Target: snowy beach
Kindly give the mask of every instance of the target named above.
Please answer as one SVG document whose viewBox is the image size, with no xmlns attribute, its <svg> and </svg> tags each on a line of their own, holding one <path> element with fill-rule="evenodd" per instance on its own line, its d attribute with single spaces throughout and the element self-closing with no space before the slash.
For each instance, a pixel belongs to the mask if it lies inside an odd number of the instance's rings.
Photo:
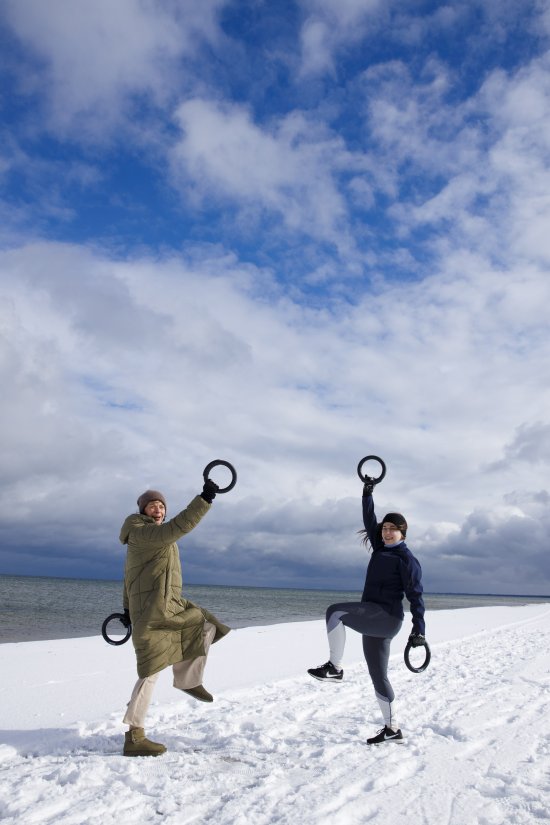
<svg viewBox="0 0 550 825">
<path fill-rule="evenodd" d="M 156 759 L 122 757 L 123 727 L 121 720 L 136 675 L 132 644 L 110 647 L 101 637 L 0 644 L 0 818 L 7 824 L 92 823 L 124 825 L 147 822 L 240 825 L 276 823 L 310 823 L 394 825 L 405 818 L 416 825 L 529 824 L 547 819 L 550 797 L 550 608 L 544 604 L 518 607 L 489 607 L 431 612 L 426 619 L 433 660 L 427 672 L 416 675 L 406 670 L 402 657 L 410 627 L 409 616 L 392 646 L 390 675 L 399 703 L 399 717 L 407 743 L 369 748 L 364 743 L 382 724 L 364 661 L 359 636 L 349 630 L 343 684 L 322 684 L 307 677 L 306 669 L 327 660 L 324 621 L 315 621 L 238 629 L 212 648 L 204 683 L 215 695 L 214 705 L 201 705 L 171 688 L 171 670 L 161 674 L 146 729 L 152 738 L 167 744 L 168 753 Z"/>
</svg>

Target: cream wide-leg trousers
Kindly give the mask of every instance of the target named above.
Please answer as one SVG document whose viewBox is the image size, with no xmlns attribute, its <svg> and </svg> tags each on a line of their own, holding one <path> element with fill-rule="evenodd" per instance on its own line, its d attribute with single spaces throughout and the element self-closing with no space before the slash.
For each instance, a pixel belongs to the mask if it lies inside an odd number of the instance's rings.
<svg viewBox="0 0 550 825">
<path fill-rule="evenodd" d="M 183 690 L 196 687 L 202 684 L 203 676 L 209 649 L 215 635 L 216 627 L 209 622 L 204 623 L 204 643 L 205 655 L 189 660 L 178 662 L 173 665 L 173 687 Z M 132 727 L 144 727 L 144 722 L 151 700 L 153 692 L 159 673 L 150 676 L 138 679 L 134 687 L 123 722 Z"/>
</svg>

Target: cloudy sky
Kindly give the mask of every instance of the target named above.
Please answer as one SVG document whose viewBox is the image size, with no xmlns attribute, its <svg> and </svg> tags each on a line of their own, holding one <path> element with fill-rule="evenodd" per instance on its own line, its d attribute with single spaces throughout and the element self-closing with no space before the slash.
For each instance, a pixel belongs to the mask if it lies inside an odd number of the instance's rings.
<svg viewBox="0 0 550 825">
<path fill-rule="evenodd" d="M 423 564 L 425 589 L 431 592 L 550 594 L 550 334 L 550 0 L 456 0 L 449 4 L 415 0 L 265 0 L 0 0 L 0 232 L 1 508 L 0 573 L 120 578 L 124 559 L 118 529 L 145 487 L 162 489 L 174 515 L 201 489 L 203 467 L 215 457 L 231 461 L 239 471 L 236 489 L 218 498 L 203 523 L 180 543 L 186 582 L 361 589 L 367 559 L 356 533 L 362 526 L 358 462 L 367 453 L 384 457 L 388 473 L 375 494 L 378 515 L 397 508 L 409 520 L 408 544 Z"/>
</svg>

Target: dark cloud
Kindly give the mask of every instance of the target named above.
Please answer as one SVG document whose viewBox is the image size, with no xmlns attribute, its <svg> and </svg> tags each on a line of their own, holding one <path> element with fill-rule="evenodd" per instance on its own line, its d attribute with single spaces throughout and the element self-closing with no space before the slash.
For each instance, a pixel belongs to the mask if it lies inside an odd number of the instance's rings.
<svg viewBox="0 0 550 825">
<path fill-rule="evenodd" d="M 435 546 L 428 547 L 420 539 L 418 551 L 423 564 L 426 589 L 436 592 L 502 593 L 528 595 L 544 595 L 549 592 L 550 576 L 550 554 L 548 550 L 548 537 L 550 530 L 550 515 L 546 507 L 535 517 L 511 515 L 498 518 L 490 512 L 476 511 L 468 516 L 461 528 Z"/>
<path fill-rule="evenodd" d="M 550 424 L 546 424 L 541 422 L 536 422 L 532 424 L 523 424 L 517 429 L 515 437 L 512 442 L 505 447 L 505 461 L 515 462 L 516 461 L 528 462 L 534 464 L 550 464 Z"/>
</svg>

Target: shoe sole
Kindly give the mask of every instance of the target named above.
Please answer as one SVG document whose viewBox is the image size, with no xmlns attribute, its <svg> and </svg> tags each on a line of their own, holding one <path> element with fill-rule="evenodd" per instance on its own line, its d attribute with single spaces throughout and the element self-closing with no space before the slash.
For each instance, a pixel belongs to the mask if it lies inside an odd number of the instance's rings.
<svg viewBox="0 0 550 825">
<path fill-rule="evenodd" d="M 183 689 L 182 691 L 197 701 L 200 701 L 206 703 L 212 703 L 213 701 L 213 697 L 209 698 L 204 698 L 192 693 L 188 690 Z"/>
<path fill-rule="evenodd" d="M 329 682 L 338 683 L 342 683 L 343 679 L 342 678 L 330 677 L 322 677 L 316 676 L 310 673 L 309 674 L 313 678 L 317 680 L 325 683 Z"/>
<path fill-rule="evenodd" d="M 162 755 L 167 751 L 156 752 L 152 752 L 148 751 L 149 752 L 144 752 L 124 753 L 123 751 L 123 756 L 130 757 L 145 757 L 150 756 L 154 757 Z"/>
<path fill-rule="evenodd" d="M 405 744 L 406 740 L 404 738 L 402 739 L 389 739 L 379 742 L 367 742 L 368 747 L 369 746 L 379 746 L 385 744 Z"/>
</svg>

